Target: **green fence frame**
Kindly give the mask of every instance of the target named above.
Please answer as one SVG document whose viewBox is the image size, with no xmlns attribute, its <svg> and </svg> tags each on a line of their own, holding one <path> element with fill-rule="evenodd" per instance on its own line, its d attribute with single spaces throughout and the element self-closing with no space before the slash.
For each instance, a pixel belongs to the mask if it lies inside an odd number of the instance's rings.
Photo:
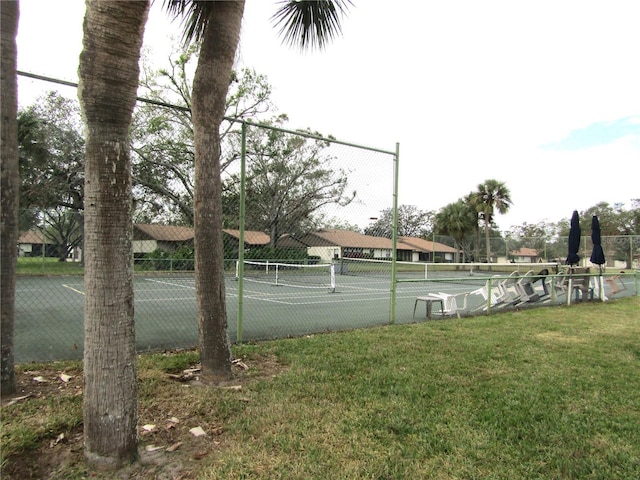
<svg viewBox="0 0 640 480">
<path fill-rule="evenodd" d="M 397 260 L 398 218 L 397 212 L 398 208 L 398 187 L 399 143 L 397 143 L 394 151 L 365 146 L 335 139 L 287 129 L 255 123 L 250 121 L 236 119 L 225 117 L 229 122 L 241 123 L 241 148 L 240 171 L 241 182 L 240 186 L 239 225 L 239 246 L 244 245 L 245 232 L 246 168 L 246 135 L 248 126 L 266 129 L 316 140 L 320 140 L 355 148 L 389 155 L 393 157 L 394 174 L 393 183 L 393 200 L 392 204 L 393 214 L 392 263 L 392 276 L 390 296 L 390 312 L 389 320 L 391 324 L 395 323 L 396 307 L 396 282 Z M 243 340 L 244 288 L 244 248 L 238 248 L 238 292 L 237 327 L 236 342 L 241 344 Z"/>
</svg>

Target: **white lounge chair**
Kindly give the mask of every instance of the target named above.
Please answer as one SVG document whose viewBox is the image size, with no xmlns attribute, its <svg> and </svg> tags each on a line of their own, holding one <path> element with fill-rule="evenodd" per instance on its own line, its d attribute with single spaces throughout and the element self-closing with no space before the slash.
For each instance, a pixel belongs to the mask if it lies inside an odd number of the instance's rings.
<svg viewBox="0 0 640 480">
<path fill-rule="evenodd" d="M 622 280 L 622 274 L 617 274 L 612 276 L 607 276 L 604 281 L 609 289 L 609 295 L 613 295 L 627 289 L 626 286 Z"/>
<path fill-rule="evenodd" d="M 460 318 L 460 311 L 463 311 L 467 309 L 467 300 L 470 294 L 471 293 L 466 292 L 459 294 L 449 294 L 441 292 L 432 295 L 439 297 L 443 299 L 443 306 L 442 315 L 457 315 L 458 318 Z M 458 303 L 459 298 L 462 300 L 462 304 L 460 307 Z"/>
<path fill-rule="evenodd" d="M 493 307 L 501 307 L 506 305 L 510 305 L 517 301 L 519 295 L 515 289 L 514 285 L 517 280 L 514 280 L 518 272 L 514 272 L 506 278 L 499 275 L 496 275 L 482 287 L 469 293 L 482 296 L 485 302 L 481 309 L 486 311 L 488 306 Z M 490 282 L 491 299 L 489 302 L 489 284 Z"/>
<path fill-rule="evenodd" d="M 535 290 L 533 285 L 533 281 L 537 279 L 534 272 L 530 270 L 515 283 L 515 288 L 518 293 L 518 303 L 531 303 L 536 302 L 540 300 L 540 296 Z"/>
</svg>

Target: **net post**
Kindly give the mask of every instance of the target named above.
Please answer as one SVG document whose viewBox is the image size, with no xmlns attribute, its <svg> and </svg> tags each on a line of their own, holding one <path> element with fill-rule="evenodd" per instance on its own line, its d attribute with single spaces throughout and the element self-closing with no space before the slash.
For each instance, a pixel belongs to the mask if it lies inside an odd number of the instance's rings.
<svg viewBox="0 0 640 480">
<path fill-rule="evenodd" d="M 331 263 L 330 268 L 330 291 L 331 293 L 335 293 L 336 289 L 335 268 L 335 263 Z"/>
</svg>

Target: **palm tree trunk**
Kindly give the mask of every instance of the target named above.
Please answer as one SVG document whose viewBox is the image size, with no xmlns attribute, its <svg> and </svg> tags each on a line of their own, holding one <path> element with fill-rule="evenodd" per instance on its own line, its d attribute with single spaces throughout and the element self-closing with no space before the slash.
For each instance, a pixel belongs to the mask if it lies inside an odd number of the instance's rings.
<svg viewBox="0 0 640 480">
<path fill-rule="evenodd" d="M 17 53 L 16 38 L 18 26 L 19 6 L 17 1 L 7 1 L 2 3 L 0 28 L 1 42 L 1 72 L 0 88 L 1 94 L 0 105 L 2 118 L 1 123 L 1 158 L 0 175 L 1 179 L 0 234 L 0 250 L 1 344 L 1 378 L 0 391 L 3 396 L 13 394 L 16 390 L 13 346 L 15 311 L 15 296 L 18 229 L 19 188 L 17 114 Z"/>
<path fill-rule="evenodd" d="M 485 229 L 484 227 L 485 233 L 485 241 L 486 249 L 487 263 L 491 263 L 490 241 L 489 231 L 489 223 L 485 223 Z"/>
<path fill-rule="evenodd" d="M 135 459 L 137 455 L 137 373 L 135 339 L 132 250 L 132 211 L 131 168 L 128 134 L 137 91 L 139 70 L 138 64 L 149 4 L 145 1 L 125 2 L 106 2 L 98 0 L 87 0 L 87 10 L 84 23 L 83 49 L 80 60 L 78 93 L 86 126 L 85 199 L 85 267 L 84 426 L 85 456 L 90 465 L 106 468 L 116 468 Z"/>
<path fill-rule="evenodd" d="M 195 180 L 194 203 L 196 290 L 202 374 L 204 380 L 213 384 L 231 377 L 231 356 L 227 330 L 224 277 L 224 262 L 222 224 L 222 187 L 220 175 L 220 145 L 219 128 L 224 116 L 226 97 L 239 38 L 244 6 L 244 1 L 215 2 L 203 37 L 198 65 L 194 79 L 192 104 L 195 150 Z"/>
</svg>

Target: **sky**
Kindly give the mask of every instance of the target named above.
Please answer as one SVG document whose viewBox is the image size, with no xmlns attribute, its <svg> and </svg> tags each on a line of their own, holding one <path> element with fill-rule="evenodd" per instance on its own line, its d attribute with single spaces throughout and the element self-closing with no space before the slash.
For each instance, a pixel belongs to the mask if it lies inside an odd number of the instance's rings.
<svg viewBox="0 0 640 480">
<path fill-rule="evenodd" d="M 568 220 L 574 210 L 584 211 L 600 202 L 619 203 L 630 209 L 632 199 L 640 198 L 640 27 L 640 3 L 636 0 L 519 0 L 459 0 L 454 2 L 401 0 L 391 3 L 380 0 L 355 0 L 343 22 L 342 34 L 324 50 L 303 52 L 283 44 L 270 18 L 277 9 L 277 1 L 247 0 L 237 61 L 238 67 L 249 67 L 266 76 L 273 89 L 272 99 L 280 112 L 289 115 L 288 129 L 307 128 L 352 143 L 392 151 L 399 145 L 399 203 L 436 211 L 468 194 L 489 178 L 506 183 L 514 203 L 507 214 L 495 216 L 500 231 L 517 225 Z M 18 70 L 76 82 L 85 6 L 83 0 L 21 0 L 18 36 Z M 180 36 L 180 23 L 170 21 L 158 0 L 152 6 L 144 41 L 160 67 L 171 52 L 171 36 Z M 24 107 L 52 85 L 19 79 L 19 104 Z"/>
</svg>

